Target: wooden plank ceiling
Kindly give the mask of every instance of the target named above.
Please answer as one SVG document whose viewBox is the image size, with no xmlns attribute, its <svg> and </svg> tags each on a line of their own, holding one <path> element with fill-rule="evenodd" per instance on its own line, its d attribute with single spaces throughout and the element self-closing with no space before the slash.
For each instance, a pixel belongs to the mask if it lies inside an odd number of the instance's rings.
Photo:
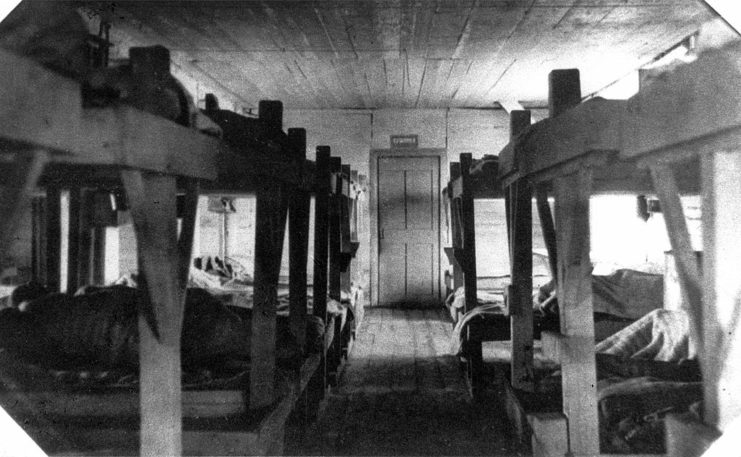
<svg viewBox="0 0 741 457">
<path fill-rule="evenodd" d="M 424 0 L 246 1 L 199 1 L 195 2 L 121 1 L 109 5 L 114 38 L 132 45 L 162 44 L 171 49 L 174 61 L 189 73 L 224 92 L 246 106 L 256 106 L 258 99 L 279 99 L 289 108 L 399 108 L 496 107 L 498 102 L 518 102 L 526 106 L 544 106 L 547 99 L 547 73 L 554 68 L 580 68 L 584 94 L 595 92 L 653 59 L 658 54 L 690 35 L 713 14 L 698 0 Z M 90 7 L 101 9 L 98 1 Z"/>
</svg>

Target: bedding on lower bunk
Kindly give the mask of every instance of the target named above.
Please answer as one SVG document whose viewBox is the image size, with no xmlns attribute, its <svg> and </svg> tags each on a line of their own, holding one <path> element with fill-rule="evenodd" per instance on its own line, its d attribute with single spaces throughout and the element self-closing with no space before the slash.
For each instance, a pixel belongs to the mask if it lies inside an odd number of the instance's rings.
<svg viewBox="0 0 741 457">
<path fill-rule="evenodd" d="M 627 269 L 620 269 L 609 275 L 601 276 L 593 275 L 593 297 L 596 341 L 601 341 L 653 310 L 661 307 L 663 303 L 663 276 Z M 474 326 L 477 337 L 484 340 L 510 340 L 510 324 L 502 293 L 498 292 L 483 291 L 479 295 L 489 302 L 480 301 L 480 306 L 465 314 L 456 322 L 452 338 L 451 349 L 454 354 L 459 354 L 462 347 L 462 338 L 468 326 Z M 534 317 L 533 327 L 535 338 L 540 338 L 541 331 L 558 331 L 560 327 L 558 305 L 554 284 L 550 282 L 537 289 L 533 299 Z M 465 300 L 463 288 L 459 288 L 449 299 L 452 307 L 462 308 Z"/>
<path fill-rule="evenodd" d="M 702 396 L 702 389 L 700 367 L 689 346 L 689 321 L 686 312 L 658 309 L 651 312 L 595 346 L 601 453 L 631 453 L 648 454 L 665 452 L 664 420 L 669 413 L 697 413 Z M 549 393 L 554 402 L 542 407 L 549 410 L 559 410 L 561 381 L 558 364 L 543 357 L 539 342 L 534 341 L 534 373 L 536 395 Z M 487 342 L 483 346 L 484 361 L 488 363 L 498 363 L 505 376 L 511 357 L 511 343 L 507 341 Z"/>
</svg>

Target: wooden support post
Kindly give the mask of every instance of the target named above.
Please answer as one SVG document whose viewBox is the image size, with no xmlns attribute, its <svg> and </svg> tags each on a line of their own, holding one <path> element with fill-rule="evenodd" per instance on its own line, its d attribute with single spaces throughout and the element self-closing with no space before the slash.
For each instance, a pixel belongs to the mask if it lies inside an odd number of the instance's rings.
<svg viewBox="0 0 741 457">
<path fill-rule="evenodd" d="M 533 280 L 532 275 L 532 189 L 527 182 L 520 180 L 510 185 L 510 204 L 513 217 L 512 223 L 511 263 L 512 267 L 511 274 L 512 287 L 509 297 L 509 306 L 512 346 L 511 375 L 511 383 L 513 387 L 518 389 L 532 391 L 534 387 L 533 368 L 533 322 L 532 299 Z"/>
<path fill-rule="evenodd" d="M 341 301 L 341 270 L 340 266 L 341 260 L 341 226 L 342 180 L 338 178 L 341 171 L 341 159 L 333 156 L 330 160 L 330 170 L 338 179 L 330 199 L 329 216 L 329 287 L 328 294 L 330 298 Z M 327 356 L 329 366 L 328 375 L 330 384 L 335 386 L 338 379 L 338 366 L 341 360 L 341 321 L 336 318 L 334 340 L 330 352 Z"/>
<path fill-rule="evenodd" d="M 137 249 L 141 279 L 141 287 L 147 298 L 139 311 L 141 444 L 140 451 L 142 455 L 182 455 L 181 355 L 180 351 L 186 284 L 197 198 L 197 186 L 190 190 L 189 211 L 193 216 L 184 218 L 180 241 L 177 236 L 176 177 L 131 170 L 121 170 L 121 176 L 128 196 L 137 239 Z"/>
<path fill-rule="evenodd" d="M 510 248 L 511 280 L 512 285 L 508 299 L 510 319 L 512 347 L 511 372 L 511 384 L 513 388 L 529 391 L 534 390 L 533 365 L 533 356 L 532 267 L 532 190 L 527 180 L 518 180 L 507 188 L 508 224 Z M 530 111 L 511 111 L 510 126 L 510 136 L 511 142 L 531 125 Z"/>
<path fill-rule="evenodd" d="M 83 189 L 81 195 L 81 206 L 79 209 L 79 230 L 78 234 L 79 252 L 77 262 L 78 280 L 79 282 L 78 287 L 91 284 L 92 274 L 92 268 L 91 264 L 93 252 L 92 225 L 91 217 L 92 211 L 94 193 L 89 189 Z"/>
<path fill-rule="evenodd" d="M 565 111 L 581 103 L 580 77 L 578 69 L 562 69 L 551 71 L 549 75 L 549 117 L 552 118 L 556 117 Z"/>
<path fill-rule="evenodd" d="M 599 433 L 597 409 L 596 376 L 596 365 L 594 353 L 594 328 L 590 250 L 589 200 L 592 178 L 590 169 L 582 169 L 575 173 L 555 179 L 556 227 L 558 256 L 558 290 L 561 334 L 568 339 L 573 337 L 584 344 L 566 344 L 561 346 L 561 361 L 563 400 L 563 411 L 568 421 L 569 451 L 577 455 L 595 455 L 599 453 Z"/>
<path fill-rule="evenodd" d="M 310 211 L 310 194 L 304 190 L 295 187 L 289 205 L 289 300 L 289 316 L 291 330 L 302 350 L 306 351 L 307 293 L 307 272 Z M 291 146 L 294 151 L 297 167 L 301 168 L 305 167 L 306 153 L 306 129 L 289 129 L 288 133 Z"/>
<path fill-rule="evenodd" d="M 33 280 L 40 284 L 46 283 L 46 273 L 45 269 L 46 265 L 45 234 L 46 230 L 45 201 L 45 197 L 34 197 L 32 201 L 32 276 Z"/>
<path fill-rule="evenodd" d="M 250 409 L 258 409 L 272 404 L 276 400 L 275 383 L 277 292 L 285 231 L 289 193 L 284 186 L 274 183 L 266 183 L 257 189 L 254 272 L 254 294 L 252 319 L 251 363 L 250 386 Z"/>
<path fill-rule="evenodd" d="M 316 152 L 315 214 L 314 233 L 314 264 L 313 309 L 314 315 L 319 316 L 326 324 L 327 320 L 326 307 L 327 293 L 328 257 L 329 241 L 328 236 L 329 228 L 328 219 L 329 209 L 330 177 L 329 168 L 330 148 L 326 146 L 318 146 Z"/>
<path fill-rule="evenodd" d="M 80 188 L 73 188 L 69 190 L 68 244 L 67 255 L 67 286 L 66 290 L 68 294 L 73 294 L 82 284 L 82 280 L 79 269 L 80 247 L 80 227 L 82 207 L 83 205 L 82 196 L 83 190 Z"/>
<path fill-rule="evenodd" d="M 315 210 L 314 225 L 314 263 L 313 286 L 313 314 L 321 318 L 325 324 L 328 324 L 327 305 L 329 254 L 329 214 L 331 185 L 330 160 L 330 146 L 317 146 L 316 153 Z M 312 390 L 316 390 L 312 395 L 318 402 L 323 398 L 327 385 L 327 354 L 325 353 L 322 358 L 319 374 L 312 386 Z M 330 327 L 326 325 L 326 331 L 331 332 Z"/>
<path fill-rule="evenodd" d="M 477 292 L 476 252 L 475 235 L 475 223 L 474 204 L 470 171 L 472 163 L 472 154 L 463 152 L 460 156 L 460 169 L 462 184 L 462 194 L 460 198 L 460 209 L 463 249 L 463 258 L 459 259 L 463 272 L 463 278 L 465 297 L 465 305 L 464 312 L 470 312 L 478 305 Z M 482 341 L 472 339 L 473 330 L 469 327 L 466 333 L 464 343 L 464 351 L 469 359 L 468 366 L 472 392 L 472 396 L 478 396 L 483 387 L 482 382 L 483 366 Z"/>
<path fill-rule="evenodd" d="M 722 431 L 735 419 L 741 415 L 741 397 L 737 393 L 738 382 L 741 377 L 741 306 L 741 275 L 741 202 L 738 185 L 741 180 L 741 153 L 737 150 L 709 152 L 701 157 L 702 183 L 703 241 L 704 253 L 703 258 L 704 298 L 703 331 L 704 359 L 703 374 L 704 396 L 704 421 Z"/>
<path fill-rule="evenodd" d="M 340 183 L 338 183 L 336 189 L 333 189 L 334 193 L 330 198 L 329 219 L 329 296 L 334 299 L 339 300 L 341 289 L 340 254 L 341 246 L 341 195 L 336 191 L 340 190 Z M 341 172 L 341 159 L 333 156 L 330 160 L 330 172 L 336 175 Z"/>
<path fill-rule="evenodd" d="M 686 305 L 690 320 L 691 341 L 698 353 L 702 356 L 703 338 L 702 326 L 703 322 L 702 287 L 702 277 L 698 260 L 692 245 L 679 193 L 679 190 L 673 170 L 665 165 L 652 165 L 650 169 L 654 188 L 659 198 L 670 242 L 672 248 L 681 289 L 687 300 Z M 700 363 L 704 362 L 704 357 L 699 357 Z"/>
<path fill-rule="evenodd" d="M 61 270 L 61 193 L 59 187 L 47 187 L 46 192 L 46 239 L 45 248 L 46 252 L 45 281 L 47 289 L 51 292 L 60 292 Z"/>
</svg>

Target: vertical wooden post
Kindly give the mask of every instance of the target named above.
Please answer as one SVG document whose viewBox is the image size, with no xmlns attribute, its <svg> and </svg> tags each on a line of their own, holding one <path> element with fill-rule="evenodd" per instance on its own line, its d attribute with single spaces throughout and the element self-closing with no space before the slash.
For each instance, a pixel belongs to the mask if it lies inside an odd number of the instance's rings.
<svg viewBox="0 0 741 457">
<path fill-rule="evenodd" d="M 341 159 L 333 156 L 330 160 L 330 172 L 337 177 L 336 186 L 330 199 L 329 218 L 329 296 L 339 301 L 341 286 L 340 256 L 341 244 L 341 226 L 340 221 L 341 217 L 342 181 L 339 175 L 341 171 Z"/>
<path fill-rule="evenodd" d="M 141 443 L 141 455 L 182 455 L 181 357 L 180 350 L 187 274 L 182 273 L 187 270 L 191 250 L 194 218 L 184 219 L 180 242 L 177 235 L 176 177 L 131 170 L 121 170 L 121 176 L 128 196 L 137 239 L 137 249 L 141 279 L 140 285 L 147 298 L 139 312 Z M 196 197 L 191 197 L 190 211 L 195 212 Z"/>
<path fill-rule="evenodd" d="M 61 268 L 61 193 L 59 187 L 51 186 L 46 189 L 46 249 L 45 284 L 50 292 L 60 292 Z"/>
<path fill-rule="evenodd" d="M 594 328 L 590 250 L 589 202 L 592 178 L 590 169 L 583 169 L 573 174 L 555 179 L 556 227 L 558 256 L 558 293 L 560 313 L 560 324 L 563 343 L 560 348 L 563 398 L 563 410 L 568 422 L 570 452 L 576 455 L 595 455 L 599 453 L 599 433 L 597 409 L 596 376 L 596 366 L 594 352 Z"/>
<path fill-rule="evenodd" d="M 581 103 L 580 76 L 578 69 L 560 69 L 549 72 L 549 117 L 552 118 L 556 117 L 565 111 Z"/>
<path fill-rule="evenodd" d="M 80 188 L 71 188 L 69 191 L 68 246 L 67 263 L 67 293 L 72 294 L 82 285 L 79 268 L 80 250 L 80 227 L 82 207 L 83 206 L 82 197 L 83 190 Z"/>
<path fill-rule="evenodd" d="M 306 347 L 307 284 L 307 271 L 310 212 L 310 195 L 305 189 L 295 188 L 289 204 L 289 284 L 290 292 L 289 315 L 291 330 L 301 348 L 305 351 Z M 301 170 L 305 169 L 306 153 L 306 129 L 288 129 L 288 134 L 291 146 L 295 154 L 296 166 Z"/>
<path fill-rule="evenodd" d="M 254 293 L 252 319 L 251 364 L 250 385 L 250 409 L 256 409 L 270 405 L 275 399 L 275 382 L 277 291 L 288 204 L 288 193 L 284 186 L 274 183 L 265 183 L 257 189 L 254 272 Z"/>
<path fill-rule="evenodd" d="M 534 390 L 533 367 L 533 351 L 532 272 L 532 189 L 527 179 L 520 179 L 509 186 L 506 193 L 508 197 L 508 226 L 511 232 L 509 237 L 510 245 L 511 287 L 508 295 L 512 345 L 511 374 L 511 384 L 514 388 L 530 391 Z M 524 110 L 511 111 L 510 126 L 510 139 L 513 140 L 531 125 L 530 111 Z"/>
<path fill-rule="evenodd" d="M 341 248 L 341 206 L 343 198 L 343 180 L 341 176 L 342 166 L 340 157 L 331 157 L 330 162 L 330 171 L 335 177 L 335 186 L 330 197 L 329 218 L 329 297 L 338 301 L 341 301 L 341 270 L 340 266 Z M 327 355 L 329 383 L 333 385 L 337 383 L 337 371 L 341 358 L 341 319 L 335 319 L 335 335 L 330 353 Z"/>
<path fill-rule="evenodd" d="M 45 197 L 33 197 L 32 202 L 32 253 L 31 257 L 32 263 L 32 274 L 33 280 L 40 284 L 46 283 L 46 273 L 45 269 L 46 265 L 45 234 L 46 230 L 45 201 Z"/>
<path fill-rule="evenodd" d="M 326 310 L 328 269 L 328 256 L 329 242 L 328 238 L 329 226 L 328 222 L 329 208 L 329 198 L 331 177 L 329 170 L 330 148 L 326 146 L 318 146 L 316 152 L 316 178 L 314 240 L 314 264 L 313 309 L 314 315 L 319 316 L 326 324 L 327 320 Z"/>
<path fill-rule="evenodd" d="M 89 189 L 84 189 L 81 194 L 81 206 L 79 209 L 79 234 L 78 232 L 79 253 L 77 261 L 78 267 L 78 287 L 86 285 L 91 283 L 91 274 L 92 270 L 91 265 L 93 249 L 91 213 L 93 204 L 94 192 Z"/>
<path fill-rule="evenodd" d="M 477 292 L 476 252 L 475 233 L 475 221 L 473 192 L 470 173 L 472 162 L 472 154 L 463 152 L 460 156 L 460 174 L 462 182 L 462 194 L 460 198 L 460 207 L 463 248 L 463 259 L 459 259 L 463 272 L 463 278 L 465 298 L 465 307 L 464 312 L 470 312 L 478 305 Z M 482 341 L 473 338 L 474 330 L 469 326 L 466 332 L 464 343 L 464 350 L 469 360 L 468 367 L 472 393 L 474 397 L 478 396 L 482 388 L 483 366 Z"/>
<path fill-rule="evenodd" d="M 738 382 L 741 377 L 741 334 L 738 330 L 741 326 L 741 275 L 741 202 L 738 184 L 741 180 L 741 155 L 738 150 L 709 152 L 701 157 L 702 183 L 703 241 L 704 253 L 703 262 L 704 294 L 703 337 L 705 366 L 703 373 L 704 395 L 704 420 L 722 431 L 741 413 L 741 398 L 737 393 Z"/>
<path fill-rule="evenodd" d="M 0 191 L 0 212 L 3 216 L 0 220 L 0 252 L 6 252 L 16 231 L 21 212 L 27 210 L 31 203 L 32 193 L 48 159 L 46 152 L 40 150 L 27 153 L 18 153 L 11 164 L 3 164 L 2 171 L 4 175 Z"/>
<path fill-rule="evenodd" d="M 326 325 L 328 323 L 327 308 L 328 277 L 329 223 L 329 196 L 331 189 L 331 175 L 329 170 L 330 146 L 318 146 L 316 150 L 315 198 L 314 237 L 314 262 L 313 285 L 313 314 L 321 318 Z M 314 396 L 318 402 L 324 397 L 327 379 L 327 354 L 323 353 L 319 375 L 313 384 L 316 391 Z M 326 332 L 330 332 L 330 328 L 326 328 Z"/>
</svg>

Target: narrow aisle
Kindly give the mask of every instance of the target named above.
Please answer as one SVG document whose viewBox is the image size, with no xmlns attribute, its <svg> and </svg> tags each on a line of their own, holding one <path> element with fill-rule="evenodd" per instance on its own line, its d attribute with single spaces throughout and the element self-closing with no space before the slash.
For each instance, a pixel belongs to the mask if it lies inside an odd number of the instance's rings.
<svg viewBox="0 0 741 457">
<path fill-rule="evenodd" d="M 452 326 L 441 311 L 374 308 L 368 310 L 338 387 L 329 397 L 326 408 L 316 425 L 307 432 L 303 442 L 287 443 L 286 453 L 296 455 L 486 455 L 509 456 L 526 455 L 528 451 L 510 439 L 505 416 L 499 409 L 480 402 L 472 403 L 468 396 L 464 379 L 449 349 Z"/>
</svg>

